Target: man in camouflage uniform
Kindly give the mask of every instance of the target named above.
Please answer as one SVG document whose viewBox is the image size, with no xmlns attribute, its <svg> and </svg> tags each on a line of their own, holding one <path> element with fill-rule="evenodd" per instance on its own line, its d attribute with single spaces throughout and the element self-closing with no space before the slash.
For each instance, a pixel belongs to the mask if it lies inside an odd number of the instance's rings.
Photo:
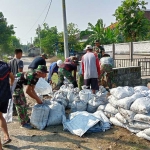
<svg viewBox="0 0 150 150">
<path fill-rule="evenodd" d="M 63 85 L 64 77 L 66 77 L 69 81 L 71 83 L 74 85 L 74 88 L 78 86 L 76 80 L 76 73 L 77 69 L 78 61 L 74 60 L 70 62 L 65 62 L 61 65 L 59 66 L 58 73 L 58 83 L 56 87 L 53 89 L 59 89 L 61 85 L 62 86 Z M 74 71 L 74 78 L 72 75 L 72 71 Z"/>
<path fill-rule="evenodd" d="M 106 83 L 110 89 L 112 86 L 113 83 L 114 85 L 113 74 L 113 69 L 112 71 L 113 65 L 114 63 L 112 57 L 111 59 L 110 55 L 106 54 L 104 54 L 102 58 L 100 60 L 100 68 L 101 72 L 100 76 L 100 80 L 102 80 L 102 77 L 103 79 L 106 73 L 106 82 L 108 83 Z"/>
<path fill-rule="evenodd" d="M 18 81 L 13 95 L 14 99 L 14 103 L 16 107 L 19 121 L 20 121 L 21 127 L 28 129 L 32 129 L 32 126 L 30 125 L 30 121 L 29 117 L 27 113 L 27 103 L 23 90 L 23 85 L 27 85 L 26 92 L 29 96 L 36 100 L 38 104 L 42 104 L 42 102 L 40 98 L 37 95 L 34 90 L 35 86 L 39 79 L 41 77 L 45 78 L 46 76 L 47 71 L 47 67 L 44 65 L 39 65 L 37 69 L 36 70 L 28 71 L 24 77 L 24 74 L 22 73 L 17 73 L 16 76 L 18 79 Z"/>
</svg>

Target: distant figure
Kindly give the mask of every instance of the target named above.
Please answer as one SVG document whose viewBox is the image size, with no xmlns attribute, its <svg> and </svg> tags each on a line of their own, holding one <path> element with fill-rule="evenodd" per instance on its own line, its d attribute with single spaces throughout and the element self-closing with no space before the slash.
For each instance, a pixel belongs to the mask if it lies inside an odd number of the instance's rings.
<svg viewBox="0 0 150 150">
<path fill-rule="evenodd" d="M 38 66 L 41 65 L 46 65 L 46 63 L 45 59 L 47 59 L 47 56 L 44 52 L 40 57 L 36 57 L 31 63 L 28 67 L 28 69 L 32 70 L 37 69 Z"/>
<path fill-rule="evenodd" d="M 48 79 L 48 83 L 52 84 L 52 78 L 51 80 L 53 73 L 57 73 L 58 75 L 58 72 L 59 66 L 64 62 L 61 60 L 56 61 L 58 62 L 54 62 L 50 65 L 49 70 Z"/>
<path fill-rule="evenodd" d="M 96 54 L 93 53 L 93 49 L 91 45 L 87 45 L 85 49 L 86 50 L 86 54 L 84 56 L 83 54 L 82 61 L 82 71 L 84 78 L 84 84 L 90 88 L 90 86 L 93 92 L 94 95 L 95 93 L 96 92 L 94 91 L 99 90 L 98 82 L 98 78 L 100 75 L 100 71 L 99 60 Z"/>
<path fill-rule="evenodd" d="M 104 54 L 102 58 L 100 60 L 100 70 L 101 68 L 100 81 L 104 76 L 106 73 L 106 85 L 110 88 L 112 88 L 113 83 L 114 85 L 113 76 L 113 70 L 112 69 L 114 65 L 113 57 L 112 59 L 109 54 Z"/>
<path fill-rule="evenodd" d="M 72 61 L 77 60 L 79 59 L 75 56 L 71 56 L 67 58 L 66 57 L 65 62 L 74 62 Z"/>
<path fill-rule="evenodd" d="M 10 87 L 12 87 L 14 81 L 14 77 L 12 72 L 11 74 L 11 70 L 7 63 L 5 63 L 1 61 L 0 62 L 0 127 L 3 133 L 3 142 L 1 145 L 1 140 L 0 143 L 0 149 L 2 149 L 2 145 L 8 144 L 7 143 L 11 142 L 11 140 L 9 136 L 7 125 L 6 121 L 3 116 L 3 113 L 7 113 L 8 106 L 9 100 L 10 98 L 11 100 L 12 96 L 11 92 Z M 9 80 L 10 78 L 10 82 L 9 84 Z"/>
<path fill-rule="evenodd" d="M 95 43 L 95 46 L 93 48 L 94 52 L 97 54 L 99 59 L 102 58 L 105 52 L 105 49 L 100 45 L 100 41 L 98 40 L 97 40 L 93 43 Z"/>
</svg>

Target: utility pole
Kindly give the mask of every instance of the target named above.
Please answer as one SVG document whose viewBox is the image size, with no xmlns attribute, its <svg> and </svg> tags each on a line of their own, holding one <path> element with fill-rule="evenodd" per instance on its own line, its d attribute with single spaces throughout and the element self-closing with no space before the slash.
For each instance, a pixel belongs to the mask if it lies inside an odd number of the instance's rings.
<svg viewBox="0 0 150 150">
<path fill-rule="evenodd" d="M 40 30 L 40 25 L 38 25 L 38 32 L 39 36 L 40 48 L 40 55 L 41 53 L 41 39 L 40 32 L 41 28 Z"/>
<path fill-rule="evenodd" d="M 67 26 L 66 13 L 66 9 L 65 0 L 62 0 L 62 5 L 63 15 L 63 19 L 64 33 L 64 52 L 65 58 L 69 57 L 68 44 L 68 35 Z"/>
</svg>

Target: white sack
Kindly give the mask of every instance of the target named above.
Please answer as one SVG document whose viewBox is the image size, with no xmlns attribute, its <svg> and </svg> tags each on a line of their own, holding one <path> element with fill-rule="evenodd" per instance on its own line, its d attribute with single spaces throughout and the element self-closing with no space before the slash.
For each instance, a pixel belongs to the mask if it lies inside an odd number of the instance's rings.
<svg viewBox="0 0 150 150">
<path fill-rule="evenodd" d="M 70 120 L 68 122 L 64 116 L 63 124 L 64 130 L 68 130 L 69 131 L 73 134 L 77 135 L 81 137 L 85 132 L 99 122 L 100 120 L 93 115 L 85 111 L 81 111 L 83 112 L 74 112 L 78 114 L 76 115 L 75 113 L 75 115 L 72 113 L 69 115 L 72 115 L 73 114 L 74 117 L 69 117 L 73 119 Z"/>
<path fill-rule="evenodd" d="M 40 78 L 39 79 L 35 87 L 36 94 L 37 93 L 39 93 L 41 95 L 46 95 L 50 93 L 52 93 L 52 88 L 50 84 L 46 81 L 44 80 L 46 79 Z"/>
<path fill-rule="evenodd" d="M 123 99 L 118 100 L 116 104 L 118 105 L 116 106 L 123 108 L 127 110 L 129 110 L 132 103 L 137 99 L 143 97 L 143 95 L 139 93 L 135 93 L 137 94 L 133 94 L 132 96 L 123 98 Z"/>
<path fill-rule="evenodd" d="M 99 90 L 101 93 L 105 93 L 106 91 L 106 90 L 103 86 L 99 86 Z"/>
<path fill-rule="evenodd" d="M 141 138 L 143 138 L 150 141 L 150 136 L 146 135 L 143 131 L 140 132 L 135 135 Z"/>
<path fill-rule="evenodd" d="M 118 113 L 118 110 L 115 108 L 109 103 L 108 103 L 105 108 L 104 111 L 115 115 L 116 114 Z"/>
<path fill-rule="evenodd" d="M 129 122 L 132 122 L 134 117 L 136 113 L 132 112 L 133 111 L 122 109 L 124 108 L 119 108 L 118 110 L 121 115 Z"/>
<path fill-rule="evenodd" d="M 97 111 L 101 110 L 104 111 L 104 110 L 106 106 L 107 105 L 100 105 L 97 109 Z"/>
<path fill-rule="evenodd" d="M 112 95 L 111 94 L 108 98 L 108 102 L 114 107 L 117 108 L 118 106 L 117 107 L 117 102 L 118 100 Z"/>
<path fill-rule="evenodd" d="M 135 121 L 134 122 L 130 123 L 132 122 L 129 123 L 130 127 L 131 127 L 143 130 L 149 128 L 150 126 L 149 124 L 141 122 Z"/>
<path fill-rule="evenodd" d="M 144 97 L 140 98 L 139 98 L 136 100 L 134 102 L 131 106 L 130 109 L 131 110 L 137 113 L 141 113 L 144 114 L 149 112 L 150 110 L 150 98 Z"/>
<path fill-rule="evenodd" d="M 104 112 L 104 113 L 108 118 L 115 117 L 115 115 L 111 113 L 107 112 Z"/>
<path fill-rule="evenodd" d="M 47 126 L 53 125 L 57 125 L 62 124 L 62 120 L 64 115 L 65 115 L 65 111 L 64 106 L 56 102 L 53 102 L 53 100 L 49 106 L 50 110 L 49 116 L 48 117 Z"/>
<path fill-rule="evenodd" d="M 115 117 L 111 117 L 110 120 L 110 121 L 113 125 L 118 126 L 125 128 L 125 125 L 117 120 Z"/>
<path fill-rule="evenodd" d="M 137 133 L 141 131 L 142 130 L 135 128 L 129 126 L 129 125 L 125 127 L 127 128 L 126 129 L 133 133 Z"/>
<path fill-rule="evenodd" d="M 112 88 L 110 91 L 110 93 L 118 99 L 120 99 L 131 96 L 134 94 L 134 89 L 132 87 L 124 86 L 126 87 L 122 87 Z"/>
<path fill-rule="evenodd" d="M 31 117 L 30 121 L 33 126 L 40 130 L 43 130 L 46 126 L 47 123 L 50 110 L 49 106 L 44 104 L 36 104 L 32 109 Z"/>
<path fill-rule="evenodd" d="M 87 110 L 89 113 L 93 113 L 97 110 L 98 106 L 104 104 L 104 102 L 100 100 L 100 98 L 99 97 L 95 95 L 92 99 L 88 101 Z"/>
<path fill-rule="evenodd" d="M 5 119 L 7 123 L 8 123 L 12 122 L 13 116 L 13 100 L 11 99 L 9 99 L 8 108 L 7 109 L 7 113 L 4 113 L 3 116 Z"/>
<path fill-rule="evenodd" d="M 87 102 L 83 100 L 82 100 L 78 97 L 76 97 L 71 106 L 71 112 L 82 111 L 86 111 L 87 107 Z"/>
<path fill-rule="evenodd" d="M 150 113 L 146 114 L 137 114 L 134 116 L 134 120 L 137 121 L 148 123 L 150 124 Z"/>
<path fill-rule="evenodd" d="M 104 99 L 107 97 L 108 91 L 103 92 L 99 91 L 95 94 L 99 97 L 99 98 L 103 100 Z"/>
<path fill-rule="evenodd" d="M 144 91 L 150 90 L 147 88 L 149 87 L 143 86 L 135 86 L 134 89 L 134 91 L 141 91 L 139 92 Z"/>
<path fill-rule="evenodd" d="M 123 123 L 123 124 L 127 123 L 126 119 L 119 113 L 118 112 L 115 116 L 119 122 Z"/>
<path fill-rule="evenodd" d="M 84 89 L 80 91 L 79 94 L 80 99 L 88 102 L 91 98 L 91 94 L 92 94 L 91 90 L 88 89 Z"/>
<path fill-rule="evenodd" d="M 150 128 L 146 129 L 142 131 L 147 135 L 150 136 Z"/>
</svg>

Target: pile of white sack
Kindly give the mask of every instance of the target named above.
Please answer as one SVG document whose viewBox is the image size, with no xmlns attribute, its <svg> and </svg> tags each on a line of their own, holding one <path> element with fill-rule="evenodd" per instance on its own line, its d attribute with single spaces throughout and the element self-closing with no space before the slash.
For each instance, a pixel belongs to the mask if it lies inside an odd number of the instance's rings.
<svg viewBox="0 0 150 150">
<path fill-rule="evenodd" d="M 126 86 L 124 87 L 120 87 L 114 88 L 110 90 L 111 95 L 108 97 L 108 101 L 109 103 L 105 105 L 100 105 L 98 109 L 103 111 L 106 115 L 106 116 L 110 118 L 110 122 L 115 125 L 118 126 L 125 128 L 133 133 L 136 133 L 137 136 L 145 139 L 150 140 L 150 91 L 147 87 L 143 86 L 131 87 Z"/>
</svg>

